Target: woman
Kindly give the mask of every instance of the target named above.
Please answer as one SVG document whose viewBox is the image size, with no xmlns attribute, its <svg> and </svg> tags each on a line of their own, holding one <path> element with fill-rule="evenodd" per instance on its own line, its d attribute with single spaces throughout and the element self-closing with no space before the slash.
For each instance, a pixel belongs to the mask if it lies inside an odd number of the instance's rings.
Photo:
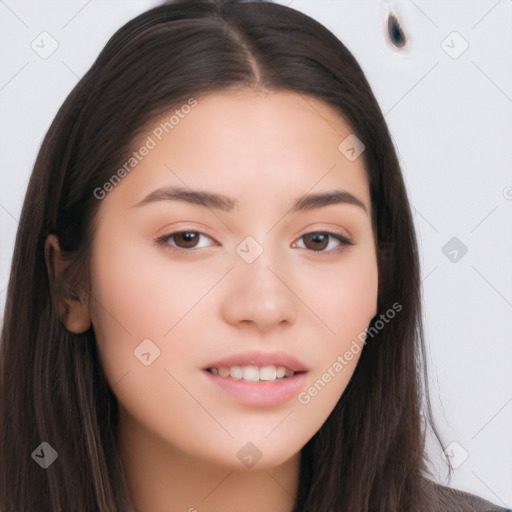
<svg viewBox="0 0 512 512">
<path fill-rule="evenodd" d="M 342 43 L 317 22 L 293 9 L 265 2 L 217 1 L 177 1 L 151 10 L 130 21 L 115 34 L 60 109 L 42 145 L 26 194 L 13 259 L 1 343 L 0 506 L 1 511 L 150 511 L 189 510 L 360 511 L 504 510 L 475 496 L 438 485 L 430 479 L 424 447 L 425 424 L 433 424 L 428 399 L 422 404 L 423 341 L 418 253 L 410 209 L 397 158 L 383 116 L 360 67 Z"/>
</svg>

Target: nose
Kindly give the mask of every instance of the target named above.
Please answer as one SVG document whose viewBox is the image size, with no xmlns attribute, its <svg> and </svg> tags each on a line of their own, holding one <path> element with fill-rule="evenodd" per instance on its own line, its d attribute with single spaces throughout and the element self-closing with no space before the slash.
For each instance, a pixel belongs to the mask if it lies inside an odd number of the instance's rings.
<svg viewBox="0 0 512 512">
<path fill-rule="evenodd" d="M 299 300 L 294 292 L 291 272 L 286 272 L 277 263 L 275 258 L 271 258 L 267 250 L 255 260 L 251 264 L 241 260 L 229 276 L 228 283 L 223 289 L 223 296 L 221 306 L 221 314 L 226 322 L 235 326 L 243 323 L 252 325 L 264 332 L 272 330 L 281 324 L 293 324 L 297 321 Z"/>
</svg>

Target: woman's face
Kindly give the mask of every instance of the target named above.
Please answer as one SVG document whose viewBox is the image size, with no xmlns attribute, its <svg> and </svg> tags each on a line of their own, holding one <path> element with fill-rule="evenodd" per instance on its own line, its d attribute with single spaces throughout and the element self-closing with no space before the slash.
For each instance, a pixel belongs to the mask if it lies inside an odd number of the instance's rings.
<svg viewBox="0 0 512 512">
<path fill-rule="evenodd" d="M 347 386 L 359 358 L 365 328 L 376 313 L 378 278 L 369 190 L 362 157 L 347 150 L 351 128 L 322 102 L 290 92 L 240 92 L 209 94 L 160 119 L 133 145 L 136 153 L 120 175 L 101 201 L 92 255 L 92 292 L 91 318 L 105 375 L 119 402 L 122 423 L 167 448 L 220 466 L 241 469 L 257 464 L 261 468 L 276 466 L 292 458 L 322 426 Z M 308 201 L 308 195 L 341 192 L 355 196 L 355 201 Z M 281 367 L 302 372 L 275 382 L 265 380 L 282 375 Z M 208 367 L 228 367 L 233 376 L 214 375 Z M 183 194 L 173 196 L 172 189 L 180 189 Z M 347 246 L 335 236 L 352 242 Z M 205 196 L 190 195 L 200 190 Z"/>
</svg>

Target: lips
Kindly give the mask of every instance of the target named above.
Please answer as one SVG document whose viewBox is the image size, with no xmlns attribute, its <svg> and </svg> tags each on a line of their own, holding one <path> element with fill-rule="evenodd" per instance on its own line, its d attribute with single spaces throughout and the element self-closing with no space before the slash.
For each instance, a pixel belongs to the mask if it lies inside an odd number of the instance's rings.
<svg viewBox="0 0 512 512">
<path fill-rule="evenodd" d="M 263 367 L 272 365 L 278 367 L 283 367 L 296 373 L 309 371 L 309 369 L 304 363 L 294 356 L 281 351 L 271 352 L 251 351 L 238 354 L 235 354 L 225 358 L 214 361 L 202 369 L 207 370 L 213 368 L 240 366 L 252 366 Z"/>
<path fill-rule="evenodd" d="M 292 376 L 278 380 L 264 382 L 264 381 L 253 382 L 240 379 L 223 377 L 204 370 L 202 372 L 205 382 L 219 389 L 226 395 L 238 403 L 254 407 L 270 407 L 288 403 L 295 398 L 300 391 L 306 386 L 307 372 L 300 372 Z"/>
</svg>

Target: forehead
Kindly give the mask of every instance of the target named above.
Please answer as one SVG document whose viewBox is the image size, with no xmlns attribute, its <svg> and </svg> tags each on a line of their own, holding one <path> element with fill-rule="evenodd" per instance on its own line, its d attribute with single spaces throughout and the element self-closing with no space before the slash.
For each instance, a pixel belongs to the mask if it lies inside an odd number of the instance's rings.
<svg viewBox="0 0 512 512">
<path fill-rule="evenodd" d="M 195 106 L 191 108 L 184 102 L 152 123 L 153 133 L 159 141 L 172 133 L 183 138 L 203 138 L 204 141 L 213 140 L 217 143 L 224 142 L 244 142 L 238 147 L 231 145 L 232 152 L 255 148 L 258 142 L 264 140 L 268 145 L 257 147 L 261 156 L 276 148 L 285 153 L 287 147 L 282 144 L 289 141 L 289 147 L 297 151 L 296 145 L 305 138 L 309 143 L 305 149 L 316 144 L 325 145 L 332 143 L 332 138 L 346 137 L 353 131 L 344 117 L 331 106 L 317 98 L 290 91 L 265 91 L 242 89 L 216 92 L 195 99 Z M 332 136 L 325 140 L 326 133 Z M 228 134 L 230 139 L 226 140 Z"/>
<path fill-rule="evenodd" d="M 232 197 L 241 197 L 240 202 L 259 197 L 269 202 L 275 199 L 285 203 L 287 195 L 295 197 L 306 193 L 341 187 L 353 192 L 369 205 L 369 193 L 363 158 L 350 161 L 339 149 L 340 143 L 353 133 L 349 123 L 331 107 L 319 99 L 288 91 L 268 91 L 238 90 L 218 92 L 195 98 L 195 106 L 177 106 L 148 125 L 144 133 L 133 142 L 132 150 L 136 151 L 145 146 L 152 147 L 116 189 L 123 188 L 132 204 L 156 186 L 175 185 L 186 187 L 216 190 Z"/>
</svg>

